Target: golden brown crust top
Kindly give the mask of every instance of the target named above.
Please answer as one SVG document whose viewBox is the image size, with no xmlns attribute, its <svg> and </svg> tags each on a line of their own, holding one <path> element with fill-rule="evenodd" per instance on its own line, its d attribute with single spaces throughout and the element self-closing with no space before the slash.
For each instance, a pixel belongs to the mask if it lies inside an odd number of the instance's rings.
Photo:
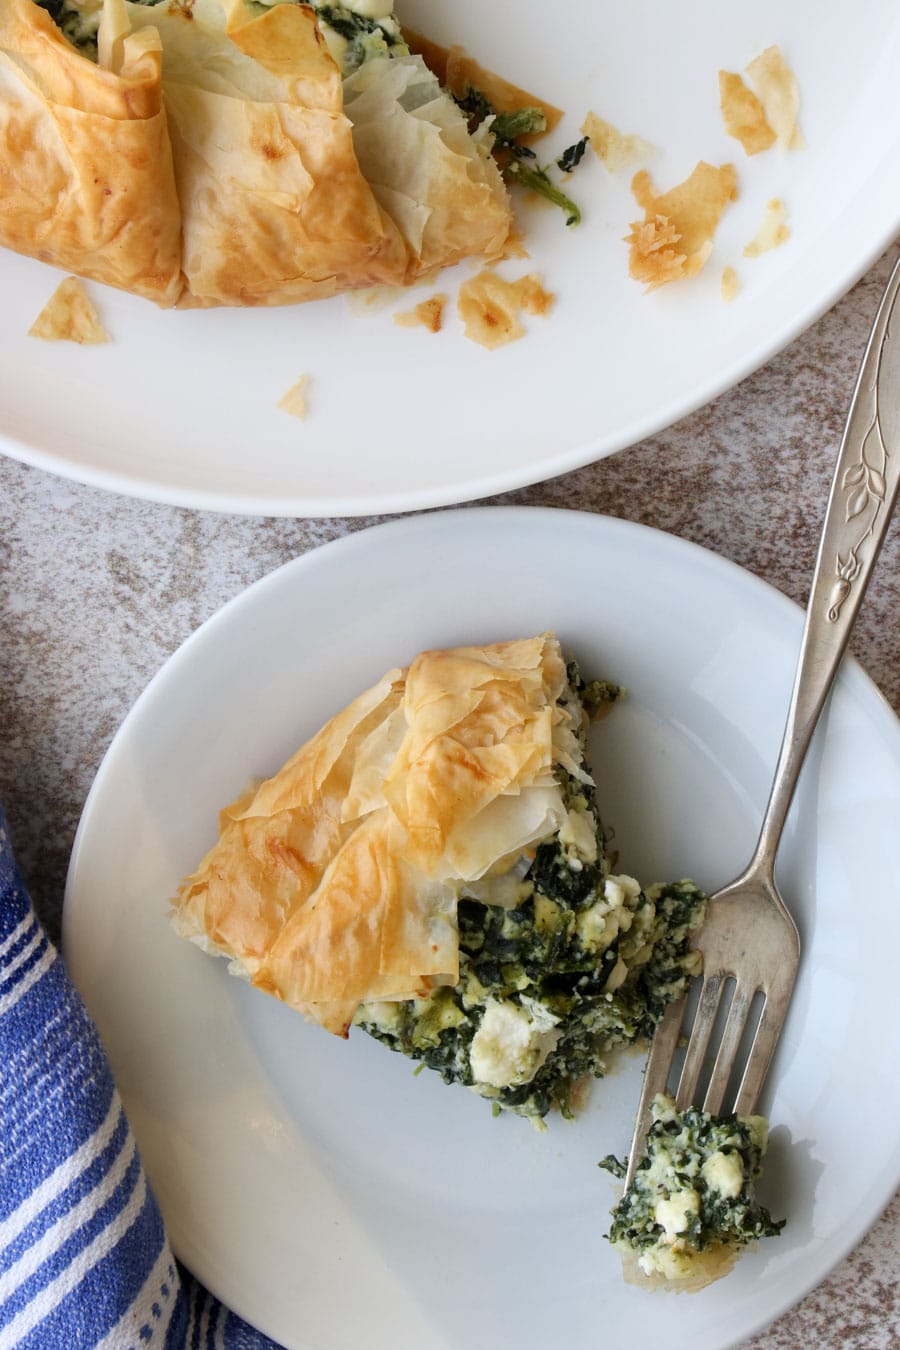
<svg viewBox="0 0 900 1350">
<path fill-rule="evenodd" d="M 341 76 L 319 33 L 313 10 L 303 6 L 279 4 L 255 19 L 238 9 L 231 10 L 229 31 L 206 29 L 204 60 L 197 60 L 194 24 L 179 11 L 135 13 L 135 21 L 158 27 L 165 51 L 164 78 L 179 193 L 184 219 L 184 268 L 189 294 L 185 302 L 194 305 L 283 305 L 362 286 L 401 283 L 406 277 L 407 253 L 399 232 L 381 209 L 360 170 L 354 150 L 351 124 L 343 113 Z"/>
<path fill-rule="evenodd" d="M 238 961 L 255 984 L 341 1034 L 362 998 L 409 997 L 458 978 L 457 893 L 461 882 L 477 878 L 555 831 L 565 813 L 553 766 L 565 751 L 568 715 L 557 702 L 567 679 L 556 639 L 547 637 L 420 654 L 405 673 L 394 669 L 330 721 L 273 776 L 223 810 L 219 840 L 175 897 L 173 921 L 178 932 Z"/>
<path fill-rule="evenodd" d="M 5 0 L 0 9 L 0 245 L 168 305 L 174 303 L 181 289 L 181 223 L 161 89 L 161 55 L 159 44 L 150 34 L 123 43 L 119 70 L 103 70 L 76 51 L 55 26 L 47 13 L 29 0 Z"/>
<path fill-rule="evenodd" d="M 435 94 L 433 112 L 404 112 L 388 88 L 374 98 L 376 114 L 367 127 L 355 126 L 344 110 L 345 88 L 310 7 L 278 4 L 257 17 L 242 0 L 194 0 L 192 7 L 128 5 L 124 0 L 104 0 L 97 64 L 75 49 L 35 0 L 4 0 L 0 10 L 0 245 L 171 306 L 284 305 L 362 287 L 400 285 L 472 254 L 500 252 L 510 225 L 509 201 L 495 165 L 471 145 L 462 119 L 448 99 Z M 374 83 L 392 84 L 383 59 Z M 388 151 L 381 142 L 396 134 L 406 138 Z M 425 140 L 418 133 L 433 114 Z"/>
</svg>

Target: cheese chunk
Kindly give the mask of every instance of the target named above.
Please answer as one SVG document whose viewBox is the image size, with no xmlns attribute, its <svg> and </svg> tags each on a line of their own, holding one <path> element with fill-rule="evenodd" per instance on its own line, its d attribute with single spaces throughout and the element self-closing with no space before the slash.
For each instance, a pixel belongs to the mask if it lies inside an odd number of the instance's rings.
<svg viewBox="0 0 900 1350">
<path fill-rule="evenodd" d="M 708 1187 L 729 1200 L 739 1197 L 744 1181 L 744 1168 L 740 1155 L 736 1152 L 724 1153 L 718 1150 L 706 1159 L 702 1167 L 702 1175 Z"/>
<path fill-rule="evenodd" d="M 687 1232 L 691 1217 L 695 1217 L 699 1212 L 700 1205 L 699 1196 L 695 1190 L 687 1188 L 675 1191 L 671 1196 L 662 1198 L 657 1201 L 654 1212 L 655 1221 L 663 1228 L 666 1242 L 672 1244 L 678 1236 Z"/>
<path fill-rule="evenodd" d="M 537 1020 L 527 1010 L 507 1000 L 488 1000 L 480 1026 L 473 1039 L 470 1052 L 470 1065 L 476 1082 L 499 1088 L 526 1083 L 532 1079 L 559 1039 L 559 1033 L 543 1019 Z"/>
</svg>

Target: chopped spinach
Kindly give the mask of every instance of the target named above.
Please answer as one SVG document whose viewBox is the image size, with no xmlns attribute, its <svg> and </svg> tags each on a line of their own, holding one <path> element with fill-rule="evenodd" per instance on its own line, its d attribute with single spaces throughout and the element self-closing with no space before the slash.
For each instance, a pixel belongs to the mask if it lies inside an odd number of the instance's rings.
<svg viewBox="0 0 900 1350">
<path fill-rule="evenodd" d="M 548 842 L 538 846 L 529 874 L 530 879 L 541 893 L 573 910 L 583 908 L 600 898 L 605 880 L 604 868 L 601 863 L 582 863 L 576 871 L 556 843 Z"/>
<path fill-rule="evenodd" d="M 490 128 L 503 175 L 508 182 L 516 183 L 543 196 L 564 210 L 567 225 L 578 224 L 581 219 L 580 208 L 551 180 L 548 168 L 537 165 L 535 153 L 521 141 L 521 137 L 546 130 L 546 117 L 542 109 L 528 106 L 503 113 L 497 113 L 483 92 L 470 85 L 464 92 L 454 95 L 454 99 L 465 114 L 472 131 L 488 118 L 493 118 Z"/>
<path fill-rule="evenodd" d="M 351 42 L 363 34 L 372 34 L 379 25 L 375 19 L 360 14 L 353 10 L 341 6 L 316 4 L 314 7 L 318 16 L 338 34 Z"/>
<path fill-rule="evenodd" d="M 580 164 L 585 152 L 589 138 L 585 135 L 577 142 L 564 150 L 556 162 L 562 172 L 571 173 Z"/>
<path fill-rule="evenodd" d="M 453 94 L 454 101 L 466 117 L 471 130 L 475 130 L 487 117 L 496 115 L 492 105 L 484 94 L 472 86 L 468 86 L 463 94 Z"/>
<path fill-rule="evenodd" d="M 316 0 L 312 0 L 312 5 L 320 21 L 349 44 L 341 56 L 340 63 L 344 75 L 349 74 L 374 57 L 409 54 L 398 25 L 392 17 L 379 19 L 363 15 L 343 5 L 321 4 Z"/>
<path fill-rule="evenodd" d="M 508 181 L 516 183 L 544 197 L 565 211 L 567 226 L 577 225 L 581 220 L 580 207 L 551 180 L 547 168 L 537 165 L 531 166 L 518 156 L 514 156 L 504 169 L 504 174 Z"/>
<path fill-rule="evenodd" d="M 83 6 L 75 0 L 37 0 L 38 5 L 45 9 L 59 29 L 72 45 L 88 59 L 97 61 L 97 35 L 101 11 L 98 7 Z"/>
<path fill-rule="evenodd" d="M 525 135 L 541 133 L 546 130 L 546 116 L 542 109 L 535 107 L 523 107 L 512 111 L 496 114 L 491 129 L 496 147 L 512 147 L 518 138 Z"/>
<path fill-rule="evenodd" d="M 61 26 L 68 7 L 65 3 L 65 0 L 36 0 L 39 6 L 47 11 L 57 26 Z"/>
</svg>

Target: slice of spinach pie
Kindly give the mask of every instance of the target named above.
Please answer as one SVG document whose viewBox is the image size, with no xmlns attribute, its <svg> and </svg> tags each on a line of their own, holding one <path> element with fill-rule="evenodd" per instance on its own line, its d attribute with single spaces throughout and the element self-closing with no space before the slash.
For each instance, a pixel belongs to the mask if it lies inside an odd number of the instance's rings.
<svg viewBox="0 0 900 1350">
<path fill-rule="evenodd" d="M 604 1051 L 649 1036 L 664 1008 L 698 968 L 688 935 L 702 920 L 706 898 L 688 881 L 644 889 L 632 877 L 615 875 L 585 756 L 588 724 L 620 696 L 617 686 L 583 680 L 552 634 L 533 638 L 420 653 L 406 670 L 393 669 L 323 727 L 282 768 L 222 811 L 219 840 L 177 892 L 172 917 L 178 933 L 231 960 L 231 969 L 341 1037 L 353 1026 L 505 1108 L 540 1120 L 553 1106 L 570 1115 L 580 1081 L 602 1073 Z"/>
</svg>

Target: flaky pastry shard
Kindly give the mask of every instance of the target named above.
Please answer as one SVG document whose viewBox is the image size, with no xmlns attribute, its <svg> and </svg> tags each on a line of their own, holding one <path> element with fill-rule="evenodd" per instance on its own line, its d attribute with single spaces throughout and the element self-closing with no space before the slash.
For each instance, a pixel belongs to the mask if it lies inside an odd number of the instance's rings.
<svg viewBox="0 0 900 1350">
<path fill-rule="evenodd" d="M 36 0 L 3 0 L 0 10 L 0 245 L 168 305 L 283 305 L 371 286 L 398 286 L 472 255 L 498 256 L 511 226 L 511 204 L 488 145 L 469 135 L 465 119 L 418 55 L 378 56 L 343 80 L 311 7 L 280 3 L 263 12 L 241 0 L 193 0 L 188 4 L 102 0 L 97 62 L 71 44 Z"/>
<path fill-rule="evenodd" d="M 644 282 L 648 291 L 672 281 L 697 275 L 707 261 L 713 249 L 713 239 L 724 209 L 737 195 L 736 174 L 731 163 L 716 167 L 701 160 L 686 180 L 663 194 L 656 194 L 648 171 L 640 170 L 632 180 L 632 192 L 645 213 L 645 221 L 633 223 L 629 237 L 629 274 L 636 280 Z"/>
<path fill-rule="evenodd" d="M 68 277 L 62 281 L 29 329 L 29 336 L 48 341 L 70 341 L 80 345 L 99 345 L 109 342 L 110 338 L 99 319 L 99 315 L 84 289 L 83 284 L 78 278 Z"/>
<path fill-rule="evenodd" d="M 456 902 L 460 885 L 506 867 L 526 850 L 558 830 L 567 813 L 555 765 L 583 774 L 577 763 L 579 730 L 560 696 L 566 687 L 566 668 L 555 637 L 543 636 L 491 645 L 424 652 L 405 670 L 393 669 L 323 727 L 275 774 L 221 812 L 219 840 L 174 897 L 172 921 L 179 934 L 233 961 L 236 972 L 337 1034 L 344 1034 L 361 1000 L 413 997 L 460 978 Z"/>
<path fill-rule="evenodd" d="M 368 62 L 344 81 L 344 108 L 353 124 L 353 145 L 363 173 L 381 205 L 401 231 L 409 256 L 408 281 L 473 255 L 500 256 L 512 223 L 508 196 L 500 173 L 489 153 L 489 141 L 479 150 L 457 108 L 420 57 L 412 55 Z"/>
</svg>

